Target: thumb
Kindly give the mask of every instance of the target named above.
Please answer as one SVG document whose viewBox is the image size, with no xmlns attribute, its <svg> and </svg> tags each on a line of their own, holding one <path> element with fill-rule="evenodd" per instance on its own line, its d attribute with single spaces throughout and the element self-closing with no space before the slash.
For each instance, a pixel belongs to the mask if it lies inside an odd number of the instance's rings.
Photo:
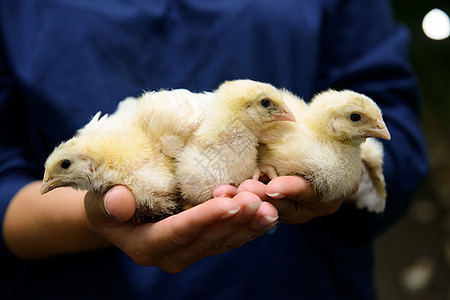
<svg viewBox="0 0 450 300">
<path fill-rule="evenodd" d="M 118 185 L 112 188 L 107 192 L 103 198 L 104 209 L 106 213 L 112 216 L 120 222 L 124 222 L 129 220 L 135 213 L 136 205 L 135 199 L 131 191 L 127 187 Z"/>
<path fill-rule="evenodd" d="M 88 192 L 85 197 L 85 207 L 86 213 L 91 222 L 97 223 L 101 223 L 109 219 L 113 218 L 120 222 L 124 222 L 130 219 L 134 214 L 136 206 L 134 197 L 131 191 L 124 186 L 115 186 L 108 191 L 105 195 L 99 195 L 94 193 Z"/>
</svg>

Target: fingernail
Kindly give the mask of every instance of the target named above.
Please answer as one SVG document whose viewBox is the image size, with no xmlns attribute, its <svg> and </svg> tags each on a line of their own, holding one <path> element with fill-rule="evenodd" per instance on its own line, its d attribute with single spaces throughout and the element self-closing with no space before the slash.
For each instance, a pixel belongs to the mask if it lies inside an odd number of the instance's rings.
<svg viewBox="0 0 450 300">
<path fill-rule="evenodd" d="M 108 215 L 112 216 L 112 215 L 109 211 L 107 207 L 107 200 L 110 194 L 110 191 L 108 191 L 104 197 L 103 206 L 104 204 L 104 209 Z"/>
<path fill-rule="evenodd" d="M 247 207 L 253 210 L 257 210 L 260 206 L 262 202 L 260 201 L 252 203 L 251 203 L 247 205 Z"/>
<path fill-rule="evenodd" d="M 228 211 L 228 214 L 232 215 L 237 213 L 240 209 L 240 207 L 238 207 L 234 210 L 232 210 Z"/>
<path fill-rule="evenodd" d="M 273 193 L 271 194 L 266 192 L 267 195 L 271 197 L 275 197 L 279 195 L 281 193 Z"/>
<path fill-rule="evenodd" d="M 267 195 L 270 197 L 275 198 L 280 196 L 282 194 L 280 193 L 273 193 L 271 194 L 266 192 L 266 196 Z"/>
<path fill-rule="evenodd" d="M 262 227 L 260 228 L 264 228 L 268 227 L 267 230 L 268 230 L 273 227 L 277 223 L 278 217 L 265 216 L 261 218 L 260 217 L 259 224 Z M 270 226 L 271 225 L 273 226 Z"/>
<path fill-rule="evenodd" d="M 221 198 L 227 196 L 227 194 L 225 193 L 221 195 L 216 197 L 216 196 L 213 198 Z"/>
<path fill-rule="evenodd" d="M 238 212 L 239 212 L 240 208 L 240 207 L 235 208 L 237 209 L 227 211 L 221 218 L 221 220 L 224 220 L 233 216 L 234 215 Z"/>
</svg>

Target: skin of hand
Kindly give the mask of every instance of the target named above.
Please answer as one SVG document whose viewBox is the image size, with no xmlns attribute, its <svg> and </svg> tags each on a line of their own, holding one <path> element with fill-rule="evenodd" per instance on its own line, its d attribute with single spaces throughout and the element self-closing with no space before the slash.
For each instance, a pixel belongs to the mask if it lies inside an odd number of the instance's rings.
<svg viewBox="0 0 450 300">
<path fill-rule="evenodd" d="M 141 265 L 155 266 L 170 273 L 180 272 L 197 261 L 208 256 L 219 254 L 240 246 L 263 234 L 277 224 L 278 213 L 274 206 L 268 202 L 263 202 L 256 194 L 245 191 L 236 193 L 231 197 L 220 194 L 220 190 L 214 193 L 221 197 L 212 199 L 190 209 L 164 219 L 158 222 L 139 224 L 129 221 L 135 211 L 135 201 L 132 193 L 124 186 L 115 186 L 103 196 L 88 192 L 85 197 L 85 207 L 87 216 L 95 231 L 107 240 L 121 249 L 137 263 Z"/>
<path fill-rule="evenodd" d="M 259 196 L 262 201 L 271 203 L 278 210 L 280 222 L 294 224 L 299 224 L 304 223 L 314 218 L 335 213 L 339 208 L 343 202 L 347 202 L 350 196 L 335 201 L 325 202 L 320 201 L 307 181 L 301 177 L 297 176 L 281 176 L 271 180 L 268 184 L 255 180 L 248 179 L 237 188 L 229 185 L 221 185 L 215 191 L 214 196 L 221 194 L 225 194 L 231 196 L 245 191 L 254 193 Z M 352 195 L 358 190 L 358 186 L 352 191 Z"/>
</svg>

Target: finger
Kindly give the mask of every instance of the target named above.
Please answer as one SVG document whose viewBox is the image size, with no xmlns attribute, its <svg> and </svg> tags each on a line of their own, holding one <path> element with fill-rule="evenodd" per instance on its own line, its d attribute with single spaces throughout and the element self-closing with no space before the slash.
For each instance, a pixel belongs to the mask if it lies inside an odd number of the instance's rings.
<svg viewBox="0 0 450 300">
<path fill-rule="evenodd" d="M 258 209 L 262 203 L 260 199 L 255 194 L 247 192 L 243 192 L 236 195 L 233 200 L 239 203 L 242 209 L 234 216 L 222 222 L 217 226 L 209 230 L 202 235 L 202 239 L 208 240 L 213 242 L 217 240 L 221 240 L 231 234 L 235 232 L 244 224 L 249 222 L 254 216 Z"/>
<path fill-rule="evenodd" d="M 230 236 L 234 234 L 245 224 L 250 222 L 261 205 L 262 203 L 256 195 L 247 192 L 243 192 L 234 197 L 232 200 L 240 204 L 241 210 L 234 216 L 212 226 L 211 226 L 200 235 L 188 246 L 179 252 L 179 259 L 187 261 L 225 252 L 232 248 L 240 245 L 240 242 L 237 244 L 226 239 Z"/>
<path fill-rule="evenodd" d="M 144 261 L 139 263 L 161 266 L 168 272 L 179 272 L 191 264 L 205 257 L 218 253 L 217 249 L 221 247 L 216 242 L 220 237 L 200 237 L 208 230 L 227 220 L 236 217 L 236 222 L 239 223 L 241 219 L 251 219 L 252 211 L 252 206 L 260 206 L 260 199 L 253 195 L 257 200 L 243 196 L 234 197 L 238 199 L 232 199 L 225 197 L 215 198 L 205 202 L 179 214 L 175 215 L 153 224 L 147 235 L 149 237 L 148 244 L 152 246 L 156 253 L 160 252 L 166 253 L 159 257 Z"/>
<path fill-rule="evenodd" d="M 99 195 L 95 193 L 89 192 L 87 192 L 84 198 L 84 202 L 86 214 L 88 218 L 91 223 L 102 223 L 106 221 L 107 220 L 111 220 L 113 219 L 106 211 L 103 204 L 102 197 Z"/>
<path fill-rule="evenodd" d="M 274 205 L 278 211 L 280 215 L 279 221 L 284 223 L 297 224 L 301 224 L 318 217 L 328 215 L 335 213 L 342 203 L 342 200 L 337 200 L 331 201 L 324 203 L 319 200 L 311 201 L 308 202 L 304 201 L 300 201 L 285 199 L 269 199 L 268 201 Z"/>
<path fill-rule="evenodd" d="M 219 198 L 214 198 L 183 212 L 169 217 L 161 221 L 154 224 L 149 235 L 152 239 L 153 245 L 161 245 L 161 247 L 169 247 L 176 248 L 184 246 L 188 244 L 200 235 L 210 227 L 237 214 L 242 209 L 239 203 L 228 197 L 221 197 Z"/>
<path fill-rule="evenodd" d="M 239 230 L 232 234 L 227 238 L 227 243 L 238 247 L 255 238 L 263 234 L 268 230 L 274 227 L 278 222 L 278 211 L 273 205 L 268 202 L 262 202 L 261 206 L 258 209 L 251 221 L 243 225 Z"/>
<path fill-rule="evenodd" d="M 160 267 L 169 272 L 178 272 L 193 262 L 192 256 L 181 260 L 175 253 L 182 252 L 185 247 L 210 227 L 224 220 L 233 216 L 241 210 L 240 204 L 230 198 L 224 197 L 212 199 L 185 211 L 167 218 L 155 223 L 148 223 L 136 225 L 132 222 L 121 223 L 117 222 L 105 222 L 100 226 L 100 230 L 116 245 L 126 253 L 137 263 L 141 265 L 151 265 Z"/>
<path fill-rule="evenodd" d="M 309 200 L 315 198 L 315 194 L 310 185 L 304 178 L 297 176 L 282 176 L 275 178 L 268 183 L 266 189 L 266 194 L 271 197 L 277 199 L 287 198 L 291 198 L 299 200 Z"/>
<path fill-rule="evenodd" d="M 239 218 L 236 216 L 216 226 L 203 235 L 199 241 L 201 248 L 199 249 L 208 249 L 207 253 L 210 255 L 223 253 L 233 248 L 240 247 L 246 243 L 264 234 L 268 230 L 274 227 L 278 222 L 278 212 L 269 202 L 262 202 L 251 220 L 243 223 L 235 222 L 235 219 Z"/>
<path fill-rule="evenodd" d="M 252 228 L 256 228 L 255 224 L 255 220 L 257 222 L 257 226 L 265 231 L 269 230 L 271 228 L 278 223 L 279 213 L 278 211 L 271 203 L 267 202 L 263 202 L 257 212 L 254 219 L 252 220 L 253 224 L 252 223 Z"/>
<path fill-rule="evenodd" d="M 127 187 L 119 185 L 114 187 L 109 190 L 103 198 L 104 211 L 108 214 L 112 216 L 120 222 L 124 222 L 129 220 L 134 215 L 136 208 L 136 204 L 134 196 L 130 190 Z"/>
<path fill-rule="evenodd" d="M 270 199 L 266 200 L 275 207 L 279 214 L 279 221 L 286 223 L 293 223 L 294 219 L 300 221 L 294 223 L 300 223 L 304 218 L 303 216 L 305 212 L 300 202 L 283 198 L 279 199 L 270 198 Z"/>
<path fill-rule="evenodd" d="M 91 223 L 101 223 L 115 219 L 121 222 L 127 221 L 129 219 L 133 216 L 135 209 L 135 200 L 133 195 L 129 189 L 124 186 L 116 186 L 111 189 L 103 196 L 94 193 L 88 192 L 84 198 L 86 214 Z"/>
<path fill-rule="evenodd" d="M 229 227 L 231 220 L 239 217 L 236 216 L 215 226 L 211 231 L 204 235 L 187 247 L 179 249 L 179 251 L 173 252 L 171 254 L 168 258 L 171 262 L 171 268 L 165 268 L 169 272 L 179 272 L 183 270 L 188 266 L 205 257 L 223 253 L 233 248 L 239 247 L 248 242 L 262 235 L 277 224 L 277 217 L 270 215 L 277 215 L 276 210 L 270 203 L 263 202 L 258 210 L 265 211 L 269 208 L 272 212 L 261 218 L 263 221 L 259 221 L 255 229 L 251 222 L 248 222 L 237 229 L 232 226 Z M 224 232 L 220 227 L 232 229 L 231 231 L 225 230 Z M 224 234 L 229 236 L 223 238 L 220 236 Z M 162 259 L 167 261 L 167 256 Z M 213 235 L 213 238 L 209 240 Z"/>
<path fill-rule="evenodd" d="M 244 192 L 244 191 L 253 193 L 257 195 L 263 201 L 267 199 L 268 197 L 266 193 L 266 185 L 259 181 L 250 179 L 245 181 L 237 188 L 237 192 L 239 193 Z"/>
<path fill-rule="evenodd" d="M 234 186 L 226 184 L 221 184 L 223 185 L 219 185 L 213 192 L 213 196 L 214 198 L 223 197 L 228 197 L 230 198 L 234 197 L 237 193 L 237 188 Z"/>
</svg>

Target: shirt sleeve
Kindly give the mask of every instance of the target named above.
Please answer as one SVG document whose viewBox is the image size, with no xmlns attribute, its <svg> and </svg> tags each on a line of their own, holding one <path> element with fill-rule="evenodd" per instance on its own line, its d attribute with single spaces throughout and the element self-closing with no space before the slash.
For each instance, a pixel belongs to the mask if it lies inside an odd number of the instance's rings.
<svg viewBox="0 0 450 300">
<path fill-rule="evenodd" d="M 383 112 L 383 117 L 392 136 L 391 141 L 383 141 L 385 152 L 384 172 L 386 177 L 388 198 L 385 212 L 381 214 L 369 213 L 365 210 L 359 210 L 353 206 L 344 204 L 338 212 L 324 221 L 317 221 L 329 230 L 330 225 L 336 229 L 344 240 L 354 243 L 366 243 L 385 230 L 403 215 L 409 206 L 416 190 L 428 170 L 428 165 L 425 145 L 419 122 L 420 102 L 416 79 L 409 61 L 409 32 L 405 27 L 398 24 L 393 20 L 388 1 L 357 1 L 341 1 L 329 8 L 339 12 L 329 14 L 323 41 L 322 65 L 319 75 L 318 89 L 322 90 L 329 87 L 336 89 L 351 89 L 369 96 L 378 103 Z"/>
</svg>

